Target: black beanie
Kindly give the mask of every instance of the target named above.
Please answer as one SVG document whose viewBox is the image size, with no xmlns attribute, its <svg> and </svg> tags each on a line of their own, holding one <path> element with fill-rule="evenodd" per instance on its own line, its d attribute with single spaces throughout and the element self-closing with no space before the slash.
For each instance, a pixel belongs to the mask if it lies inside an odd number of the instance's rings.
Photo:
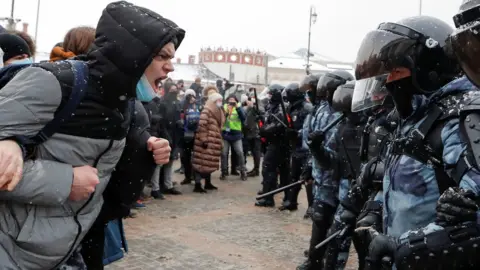
<svg viewBox="0 0 480 270">
<path fill-rule="evenodd" d="M 3 51 L 4 52 L 3 61 L 4 62 L 14 57 L 19 55 L 26 54 L 30 57 L 31 53 L 27 43 L 20 37 L 14 34 L 13 34 L 3 33 L 5 34 L 0 34 L 0 47 Z"/>
</svg>

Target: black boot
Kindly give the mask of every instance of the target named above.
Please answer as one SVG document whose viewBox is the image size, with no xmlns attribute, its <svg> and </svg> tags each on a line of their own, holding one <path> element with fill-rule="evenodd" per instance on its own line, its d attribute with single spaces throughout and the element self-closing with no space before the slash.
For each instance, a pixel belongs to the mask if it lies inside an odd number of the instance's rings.
<svg viewBox="0 0 480 270">
<path fill-rule="evenodd" d="M 186 179 L 186 178 L 179 184 L 183 185 L 187 185 L 191 184 L 192 180 L 190 179 Z"/>
<path fill-rule="evenodd" d="M 253 168 L 251 171 L 247 172 L 247 177 L 255 177 L 259 176 L 259 172 L 258 168 Z"/>
<path fill-rule="evenodd" d="M 316 262 L 313 262 L 309 259 L 306 260 L 306 261 L 301 264 L 302 265 L 297 266 L 296 270 L 320 270 L 321 268 L 321 264 Z"/>
<path fill-rule="evenodd" d="M 208 192 L 204 189 L 202 187 L 200 183 L 196 183 L 194 188 L 193 192 L 198 193 L 206 193 Z"/>
<path fill-rule="evenodd" d="M 242 181 L 246 181 L 247 179 L 246 172 L 245 171 L 241 171 L 241 179 Z"/>
<path fill-rule="evenodd" d="M 312 207 L 308 207 L 304 216 L 304 219 L 308 219 L 312 218 L 312 217 L 314 210 Z"/>
<path fill-rule="evenodd" d="M 227 179 L 226 176 L 228 176 L 228 172 L 222 172 L 220 177 L 220 181 L 221 179 L 222 181 Z"/>
<path fill-rule="evenodd" d="M 207 190 L 216 190 L 219 189 L 210 182 L 212 181 L 207 180 L 206 179 L 204 189 Z"/>
<path fill-rule="evenodd" d="M 239 176 L 240 174 L 237 169 L 232 168 L 231 171 L 231 175 L 234 176 Z"/>
<path fill-rule="evenodd" d="M 261 199 L 256 201 L 255 204 L 255 206 L 262 207 L 275 207 L 275 203 L 273 199 L 274 198 L 270 199 L 264 198 L 266 199 Z"/>
<path fill-rule="evenodd" d="M 293 211 L 298 210 L 298 204 L 296 203 L 291 202 L 288 200 L 287 200 L 283 202 L 282 206 L 279 207 L 280 212 L 281 211 L 288 210 Z"/>
</svg>

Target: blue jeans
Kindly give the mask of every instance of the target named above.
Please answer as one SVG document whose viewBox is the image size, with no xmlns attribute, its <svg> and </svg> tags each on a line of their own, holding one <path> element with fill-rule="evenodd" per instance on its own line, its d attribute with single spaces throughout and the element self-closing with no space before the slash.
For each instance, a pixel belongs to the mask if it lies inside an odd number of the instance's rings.
<svg viewBox="0 0 480 270">
<path fill-rule="evenodd" d="M 238 165 L 240 169 L 241 172 L 245 172 L 246 168 L 244 159 L 243 148 L 242 140 L 240 138 L 239 140 L 233 141 L 223 140 L 223 145 L 221 161 L 221 168 L 222 172 L 228 172 L 228 159 L 230 148 L 231 147 L 232 147 L 237 157 L 237 163 L 239 164 L 232 164 L 232 166 Z"/>
</svg>

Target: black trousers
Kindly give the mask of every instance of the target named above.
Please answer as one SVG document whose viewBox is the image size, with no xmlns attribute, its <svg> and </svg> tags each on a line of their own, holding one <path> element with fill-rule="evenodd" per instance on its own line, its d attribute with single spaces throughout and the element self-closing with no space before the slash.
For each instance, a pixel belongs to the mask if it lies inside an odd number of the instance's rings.
<svg viewBox="0 0 480 270">
<path fill-rule="evenodd" d="M 107 224 L 101 222 L 98 217 L 97 220 L 94 224 L 90 229 L 82 241 L 81 253 L 88 270 L 104 270 L 103 259 L 105 240 L 105 228 Z"/>
<path fill-rule="evenodd" d="M 290 184 L 290 149 L 275 144 L 271 144 L 267 146 L 266 152 L 264 156 L 262 172 L 263 182 L 263 192 L 265 193 L 273 190 L 277 188 L 277 175 L 280 174 L 280 187 Z M 289 190 L 285 191 L 284 200 L 288 200 L 288 191 Z M 273 200 L 273 196 L 265 198 L 268 200 Z"/>
<path fill-rule="evenodd" d="M 291 161 L 291 179 L 292 183 L 299 181 L 308 158 L 308 155 L 305 153 L 293 153 Z M 294 187 L 290 190 L 288 198 L 290 202 L 295 204 L 298 203 L 298 196 L 301 189 L 301 185 L 299 185 Z M 313 184 L 306 184 L 306 192 L 308 203 L 308 207 L 311 207 L 313 204 Z"/>
<path fill-rule="evenodd" d="M 192 153 L 194 144 L 194 140 L 189 140 L 191 141 L 184 141 L 183 148 L 183 154 L 181 157 L 181 161 L 184 168 L 185 179 L 193 180 L 194 176 L 192 166 Z"/>
</svg>

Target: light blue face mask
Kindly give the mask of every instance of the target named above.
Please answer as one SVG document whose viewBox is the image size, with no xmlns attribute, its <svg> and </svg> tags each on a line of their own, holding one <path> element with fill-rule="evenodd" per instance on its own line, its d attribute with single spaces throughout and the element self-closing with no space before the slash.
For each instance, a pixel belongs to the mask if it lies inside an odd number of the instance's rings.
<svg viewBox="0 0 480 270">
<path fill-rule="evenodd" d="M 150 102 L 156 95 L 155 91 L 153 89 L 148 81 L 147 77 L 143 74 L 138 83 L 137 82 L 136 91 L 137 99 L 143 102 Z"/>
<path fill-rule="evenodd" d="M 33 62 L 32 58 L 26 58 L 22 59 L 13 61 L 8 65 L 17 65 L 28 64 L 32 64 Z"/>
</svg>

